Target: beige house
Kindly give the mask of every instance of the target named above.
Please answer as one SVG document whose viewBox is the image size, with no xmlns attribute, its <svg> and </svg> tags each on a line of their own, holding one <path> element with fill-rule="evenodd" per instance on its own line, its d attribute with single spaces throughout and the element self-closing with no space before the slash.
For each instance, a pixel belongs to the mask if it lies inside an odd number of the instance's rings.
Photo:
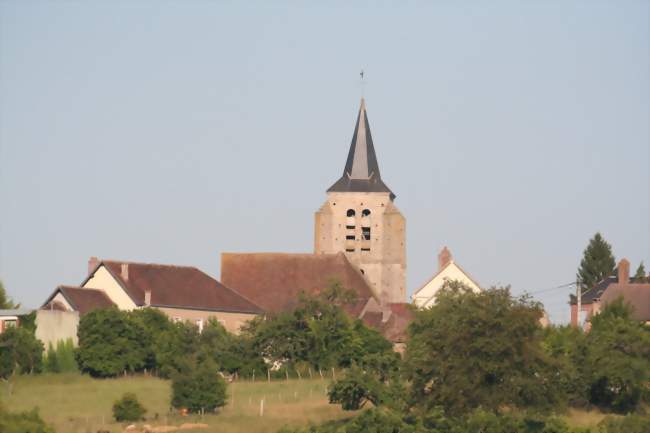
<svg viewBox="0 0 650 433">
<path fill-rule="evenodd" d="M 94 257 L 89 260 L 88 275 L 78 287 L 59 286 L 46 301 L 41 310 L 77 311 L 81 315 L 98 308 L 116 307 L 128 311 L 140 308 L 152 307 L 162 311 L 175 321 L 189 321 L 202 329 L 209 319 L 213 318 L 219 321 L 228 331 L 236 333 L 247 321 L 264 312 L 255 304 L 198 269 L 194 267 L 128 262 L 107 260 L 101 261 Z"/>
<path fill-rule="evenodd" d="M 426 308 L 432 306 L 436 301 L 436 296 L 438 292 L 447 281 L 458 281 L 464 284 L 477 293 L 482 290 L 476 281 L 469 276 L 453 259 L 452 255 L 448 248 L 445 246 L 438 256 L 438 269 L 437 273 L 412 295 L 412 301 L 418 308 Z"/>
</svg>

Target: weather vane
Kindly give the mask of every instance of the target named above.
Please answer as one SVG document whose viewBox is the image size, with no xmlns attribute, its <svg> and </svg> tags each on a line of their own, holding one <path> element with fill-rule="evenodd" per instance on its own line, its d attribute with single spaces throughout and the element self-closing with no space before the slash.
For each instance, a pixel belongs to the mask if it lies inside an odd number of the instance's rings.
<svg viewBox="0 0 650 433">
<path fill-rule="evenodd" d="M 360 77 L 362 81 L 364 77 L 364 73 L 363 68 L 360 72 Z"/>
<path fill-rule="evenodd" d="M 365 84 L 364 77 L 365 73 L 363 69 L 362 68 L 359 74 L 360 78 L 360 84 L 361 96 L 363 99 L 364 95 L 364 90 Z"/>
</svg>

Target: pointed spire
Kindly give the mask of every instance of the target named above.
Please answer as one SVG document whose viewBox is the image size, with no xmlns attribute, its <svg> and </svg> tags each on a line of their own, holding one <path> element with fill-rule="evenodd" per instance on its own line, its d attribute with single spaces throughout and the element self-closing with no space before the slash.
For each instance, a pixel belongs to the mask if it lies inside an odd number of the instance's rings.
<svg viewBox="0 0 650 433">
<path fill-rule="evenodd" d="M 369 125 L 364 98 L 362 98 L 354 132 L 343 175 L 333 186 L 328 189 L 328 192 L 387 192 L 391 194 L 391 199 L 395 197 L 388 187 L 381 181 L 380 173 Z"/>
</svg>

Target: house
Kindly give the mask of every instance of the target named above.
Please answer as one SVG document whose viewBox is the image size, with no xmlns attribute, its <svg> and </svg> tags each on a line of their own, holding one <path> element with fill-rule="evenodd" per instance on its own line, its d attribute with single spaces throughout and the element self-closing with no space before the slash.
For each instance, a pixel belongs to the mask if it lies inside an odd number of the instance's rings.
<svg viewBox="0 0 650 433">
<path fill-rule="evenodd" d="M 27 309 L 19 309 L 4 309 L 0 310 L 0 334 L 9 328 L 20 326 L 20 321 L 21 316 L 25 316 L 30 314 L 34 311 Z"/>
<path fill-rule="evenodd" d="M 229 332 L 237 332 L 244 323 L 264 312 L 261 308 L 241 295 L 194 267 L 107 260 L 100 260 L 92 256 L 88 265 L 88 275 L 78 287 L 58 286 L 43 305 L 40 310 L 75 311 L 82 316 L 90 311 L 100 308 L 114 307 L 128 311 L 140 308 L 150 307 L 159 309 L 175 321 L 188 321 L 196 324 L 200 330 L 209 319 L 216 318 Z"/>
<path fill-rule="evenodd" d="M 600 312 L 607 304 L 621 298 L 632 307 L 632 318 L 639 321 L 650 324 L 650 284 L 646 279 L 639 281 L 630 278 L 630 262 L 624 258 L 618 264 L 616 275 L 606 277 L 589 290 L 582 294 L 581 303 L 581 324 L 587 331 L 589 327 L 589 319 Z M 571 304 L 571 322 L 572 326 L 578 326 L 578 311 L 577 304 L 574 299 Z"/>
<path fill-rule="evenodd" d="M 458 281 L 464 284 L 477 293 L 482 290 L 476 281 L 472 278 L 455 262 L 449 249 L 445 246 L 438 255 L 438 271 L 423 285 L 411 296 L 413 304 L 420 308 L 426 308 L 432 306 L 436 301 L 436 296 L 438 292 L 447 281 Z"/>
</svg>

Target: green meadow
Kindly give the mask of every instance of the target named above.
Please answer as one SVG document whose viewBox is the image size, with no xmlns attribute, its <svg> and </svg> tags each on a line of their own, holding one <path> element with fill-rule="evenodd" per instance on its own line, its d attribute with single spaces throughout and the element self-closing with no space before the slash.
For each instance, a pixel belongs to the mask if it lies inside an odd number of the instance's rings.
<svg viewBox="0 0 650 433">
<path fill-rule="evenodd" d="M 228 433 L 273 433 L 285 426 L 304 426 L 315 423 L 352 416 L 352 412 L 343 412 L 338 405 L 329 405 L 326 392 L 330 379 L 294 379 L 287 381 L 238 381 L 228 385 L 228 404 L 217 414 L 194 415 L 182 417 L 175 411 L 170 411 L 170 381 L 143 376 L 109 379 L 93 379 L 88 376 L 76 374 L 46 374 L 29 376 L 17 376 L 9 386 L 6 382 L 0 383 L 2 403 L 11 411 L 24 411 L 37 407 L 43 419 L 54 427 L 58 433 L 95 433 L 99 431 L 122 432 L 126 424 L 113 422 L 111 409 L 113 402 L 127 392 L 134 392 L 147 410 L 145 423 L 154 426 L 170 425 L 178 426 L 184 423 L 207 423 L 211 428 L 192 430 L 182 430 L 183 432 Z M 263 413 L 260 417 L 261 399 L 264 401 Z"/>
</svg>

